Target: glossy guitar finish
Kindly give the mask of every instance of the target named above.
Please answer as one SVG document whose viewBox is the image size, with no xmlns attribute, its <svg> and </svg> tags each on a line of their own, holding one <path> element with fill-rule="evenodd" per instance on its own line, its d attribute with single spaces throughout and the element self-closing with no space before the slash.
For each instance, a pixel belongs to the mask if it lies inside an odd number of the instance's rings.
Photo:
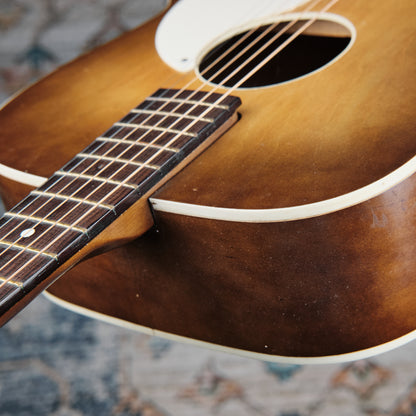
<svg viewBox="0 0 416 416">
<path fill-rule="evenodd" d="M 411 18 L 416 12 L 414 1 L 341 1 L 330 10 L 350 20 L 357 30 L 357 37 L 349 52 L 322 71 L 295 81 L 268 88 L 236 91 L 242 101 L 240 121 L 191 165 L 184 169 L 151 198 L 156 226 L 141 238 L 107 253 L 88 259 L 63 276 L 48 290 L 53 295 L 80 307 L 148 328 L 225 347 L 267 355 L 267 359 L 290 357 L 293 362 L 308 357 L 332 356 L 357 358 L 378 350 L 364 351 L 391 341 L 394 345 L 411 338 L 416 326 L 415 156 L 416 144 L 415 28 Z M 0 152 L 2 165 L 46 178 L 152 92 L 161 87 L 160 81 L 171 79 L 175 72 L 162 63 L 153 45 L 158 19 L 67 65 L 17 97 L 0 111 Z M 17 203 L 30 188 L 11 179 L 1 178 L 1 192 L 8 206 Z M 189 73 L 180 80 L 183 85 L 194 76 Z M 359 351 L 358 355 L 342 355 Z"/>
</svg>

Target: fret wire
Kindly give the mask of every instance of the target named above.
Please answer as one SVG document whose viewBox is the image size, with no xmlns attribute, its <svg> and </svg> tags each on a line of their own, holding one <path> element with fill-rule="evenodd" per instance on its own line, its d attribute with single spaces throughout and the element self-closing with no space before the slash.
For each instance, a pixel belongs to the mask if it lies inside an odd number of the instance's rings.
<svg viewBox="0 0 416 416">
<path fill-rule="evenodd" d="M 100 160 L 115 161 L 124 162 L 122 163 L 130 164 L 141 167 L 147 167 L 154 170 L 157 170 L 161 167 L 156 165 L 151 165 L 144 163 L 137 162 L 127 159 L 117 158 L 92 154 L 82 153 L 80 153 L 76 156 L 79 156 L 87 158 L 99 159 Z M 118 181 L 114 181 L 115 183 Z"/>
<path fill-rule="evenodd" d="M 78 226 L 74 226 L 66 223 L 54 221 L 39 217 L 30 215 L 18 214 L 20 213 L 18 213 L 7 212 L 3 215 L 7 217 L 17 218 L 25 220 L 33 220 L 45 223 L 52 225 L 55 225 L 63 227 L 70 229 L 72 229 L 85 233 L 88 231 L 86 228 Z"/>
<path fill-rule="evenodd" d="M 0 244 L 6 245 L 7 247 L 8 248 L 15 247 L 22 250 L 32 252 L 36 254 L 43 254 L 56 260 L 58 260 L 58 256 L 56 254 L 42 250 L 16 243 L 15 241 L 14 243 L 3 239 L 0 239 Z M 4 267 L 4 265 L 1 266 Z"/>
<path fill-rule="evenodd" d="M 12 280 L 8 280 L 6 279 L 8 278 L 0 277 L 0 282 L 4 282 L 1 284 L 9 284 L 13 285 L 22 289 L 23 287 L 23 283 Z"/>
<path fill-rule="evenodd" d="M 81 203 L 83 203 L 94 206 L 99 206 L 110 210 L 114 210 L 115 206 L 111 204 L 103 203 L 97 203 L 72 196 L 67 196 L 60 194 L 49 192 L 34 190 L 30 192 L 30 194 L 39 195 L 45 195 L 53 198 L 57 198 L 67 200 L 72 200 Z"/>
<path fill-rule="evenodd" d="M 209 123 L 213 123 L 215 119 L 211 118 L 198 118 L 198 116 L 186 115 L 185 115 L 181 113 L 177 113 L 165 111 L 153 110 L 137 109 L 133 109 L 129 112 L 139 114 L 143 113 L 144 114 L 158 115 L 162 115 L 167 117 L 169 116 L 173 116 L 178 117 L 178 120 L 184 118 L 193 119 L 197 119 L 200 121 L 208 122 Z"/>
<path fill-rule="evenodd" d="M 142 142 L 126 139 L 109 138 L 100 136 L 95 139 L 99 141 L 111 142 L 120 143 L 139 144 L 143 144 Z M 148 144 L 148 147 L 153 148 L 159 150 L 159 149 L 163 150 L 167 150 L 171 152 L 177 153 L 180 152 L 180 149 L 173 147 L 165 147 L 161 145 L 159 145 L 152 143 L 154 144 Z M 112 151 L 113 148 L 109 150 Z"/>
<path fill-rule="evenodd" d="M 132 184 L 114 180 L 104 178 L 97 176 L 85 174 L 80 173 L 70 172 L 60 170 L 54 173 L 63 176 L 67 176 L 79 178 L 90 179 L 95 180 L 106 183 L 114 184 L 114 185 L 127 187 L 132 189 L 136 189 L 137 185 Z"/>
<path fill-rule="evenodd" d="M 171 102 L 177 103 L 183 105 L 181 104 L 185 104 L 189 103 L 193 105 L 199 105 L 208 107 L 213 108 L 218 108 L 226 110 L 230 110 L 230 107 L 226 105 L 220 105 L 213 103 L 213 104 L 201 101 L 184 99 L 173 98 L 163 97 L 158 97 L 152 96 L 148 98 L 150 98 L 154 101 Z"/>
<path fill-rule="evenodd" d="M 120 125 L 124 127 L 146 128 L 153 130 L 170 133 L 177 134 L 186 135 L 192 137 L 197 137 L 197 134 L 185 131 L 186 130 L 179 130 L 166 128 L 155 126 L 141 124 L 129 123 L 124 123 L 118 122 L 114 124 L 116 125 Z M 160 122 L 164 119 L 160 120 L 158 121 Z M 173 123 L 174 124 L 177 122 Z"/>
</svg>

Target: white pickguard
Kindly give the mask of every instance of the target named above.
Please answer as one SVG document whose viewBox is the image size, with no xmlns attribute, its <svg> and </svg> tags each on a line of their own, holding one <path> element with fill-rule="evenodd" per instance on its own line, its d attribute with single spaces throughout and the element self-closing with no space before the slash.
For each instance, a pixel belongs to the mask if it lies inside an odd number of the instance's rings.
<svg viewBox="0 0 416 416">
<path fill-rule="evenodd" d="M 249 22 L 266 19 L 278 14 L 292 10 L 296 7 L 308 2 L 307 0 L 186 0 L 181 0 L 170 9 L 161 22 L 158 28 L 155 40 L 156 48 L 162 60 L 174 69 L 181 72 L 186 72 L 193 69 L 202 50 L 214 40 L 233 29 L 244 26 Z"/>
</svg>

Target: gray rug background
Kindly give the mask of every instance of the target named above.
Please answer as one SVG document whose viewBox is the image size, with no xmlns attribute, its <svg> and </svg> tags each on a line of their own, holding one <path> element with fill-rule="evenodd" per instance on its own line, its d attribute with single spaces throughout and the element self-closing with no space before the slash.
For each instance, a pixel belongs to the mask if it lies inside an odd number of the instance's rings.
<svg viewBox="0 0 416 416">
<path fill-rule="evenodd" d="M 40 297 L 0 331 L 0 416 L 36 416 L 45 415 L 68 416 L 90 415 L 183 416 L 194 415 L 341 416 L 416 416 L 416 342 L 371 359 L 341 365 L 301 366 L 276 364 L 249 359 L 168 341 L 119 328 L 71 313 Z M 163 0 L 0 0 L 0 100 L 4 100 L 22 88 L 68 60 L 138 24 L 162 6 Z"/>
</svg>

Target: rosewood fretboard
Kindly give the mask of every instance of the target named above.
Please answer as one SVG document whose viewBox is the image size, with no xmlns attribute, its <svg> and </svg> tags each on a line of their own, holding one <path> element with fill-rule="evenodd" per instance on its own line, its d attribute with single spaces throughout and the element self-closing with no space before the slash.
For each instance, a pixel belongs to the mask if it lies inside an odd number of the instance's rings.
<svg viewBox="0 0 416 416">
<path fill-rule="evenodd" d="M 78 154 L 61 169 L 53 174 L 44 185 L 32 192 L 16 206 L 5 214 L 0 221 L 0 316 L 0 322 L 4 323 L 28 302 L 30 293 L 44 288 L 52 282 L 48 278 L 144 195 L 151 191 L 174 169 L 179 167 L 187 160 L 234 115 L 241 100 L 230 96 L 223 98 L 218 94 L 201 92 L 169 90 L 161 89 L 148 98 Z"/>
</svg>

